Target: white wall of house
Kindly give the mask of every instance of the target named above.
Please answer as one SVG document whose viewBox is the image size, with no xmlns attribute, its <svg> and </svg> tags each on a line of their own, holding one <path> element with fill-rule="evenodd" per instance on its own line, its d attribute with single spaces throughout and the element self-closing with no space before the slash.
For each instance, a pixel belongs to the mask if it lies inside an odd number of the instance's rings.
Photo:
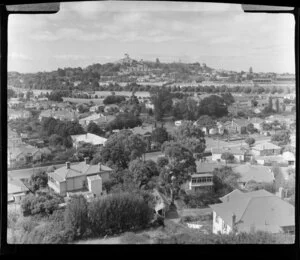
<svg viewBox="0 0 300 260">
<path fill-rule="evenodd" d="M 213 211 L 213 232 L 214 234 L 218 234 L 220 232 L 222 234 L 229 234 L 232 230 L 230 226 L 225 223 L 221 217 L 217 215 L 215 211 Z"/>
<path fill-rule="evenodd" d="M 66 180 L 66 191 L 68 192 L 76 190 L 79 190 L 83 188 L 85 183 L 87 186 L 87 181 L 86 176 L 76 176 L 78 177 L 68 178 Z"/>
</svg>

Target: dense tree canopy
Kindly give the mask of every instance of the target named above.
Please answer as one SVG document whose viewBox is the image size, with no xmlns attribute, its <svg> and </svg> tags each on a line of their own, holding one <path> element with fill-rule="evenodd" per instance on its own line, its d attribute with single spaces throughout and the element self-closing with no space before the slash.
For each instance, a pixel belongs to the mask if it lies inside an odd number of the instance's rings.
<svg viewBox="0 0 300 260">
<path fill-rule="evenodd" d="M 171 111 L 172 107 L 172 96 L 169 90 L 165 88 L 160 88 L 162 89 L 158 89 L 152 93 L 151 94 L 151 98 L 154 105 L 154 115 L 156 120 L 160 121 L 163 117 L 164 116 Z"/>
<path fill-rule="evenodd" d="M 215 117 L 219 117 L 226 116 L 228 113 L 228 111 L 226 103 L 223 98 L 216 95 L 211 95 L 211 96 L 204 98 L 200 103 L 198 110 L 198 114 L 199 116 L 203 115 L 207 115 Z"/>
<path fill-rule="evenodd" d="M 121 131 L 110 136 L 107 141 L 101 152 L 101 158 L 102 162 L 111 164 L 117 166 L 115 167 L 126 169 L 130 161 L 140 157 L 145 153 L 146 149 L 146 144 L 141 136 L 139 135 L 132 134 L 132 132 L 128 130 L 121 130 Z"/>
</svg>

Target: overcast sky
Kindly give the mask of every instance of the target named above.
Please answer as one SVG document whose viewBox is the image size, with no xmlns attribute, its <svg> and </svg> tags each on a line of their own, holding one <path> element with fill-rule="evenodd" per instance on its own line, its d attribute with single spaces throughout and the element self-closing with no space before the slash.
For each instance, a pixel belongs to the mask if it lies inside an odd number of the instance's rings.
<svg viewBox="0 0 300 260">
<path fill-rule="evenodd" d="M 205 63 L 213 68 L 240 71 L 248 71 L 250 66 L 257 72 L 295 73 L 294 50 L 294 17 L 289 14 L 282 14 L 244 13 L 239 5 L 203 3 L 153 2 L 114 2 L 85 2 L 61 3 L 60 10 L 57 14 L 40 15 L 10 15 L 8 31 L 8 70 L 22 72 L 50 71 L 66 67 L 83 67 L 95 63 L 103 63 L 115 61 L 123 57 L 125 52 L 135 59 L 141 59 L 154 61 L 158 57 L 162 63 L 176 61 Z"/>
</svg>

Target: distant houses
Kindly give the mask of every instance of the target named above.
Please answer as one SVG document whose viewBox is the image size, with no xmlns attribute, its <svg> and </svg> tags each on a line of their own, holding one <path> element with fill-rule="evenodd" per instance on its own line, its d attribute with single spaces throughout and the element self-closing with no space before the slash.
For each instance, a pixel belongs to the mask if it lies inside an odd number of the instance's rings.
<svg viewBox="0 0 300 260">
<path fill-rule="evenodd" d="M 246 232 L 248 233 L 258 231 L 264 231 L 274 233 L 290 233 L 294 234 L 295 230 L 295 207 L 278 197 L 264 190 L 260 190 L 246 193 L 236 190 L 232 192 L 221 198 L 222 203 L 209 205 L 213 212 L 213 234 L 228 234 L 232 232 L 238 233 L 242 232 Z"/>
<path fill-rule="evenodd" d="M 20 110 L 8 109 L 8 120 L 26 119 L 30 118 L 31 116 L 32 118 L 32 113 L 30 111 L 24 110 Z"/>
<path fill-rule="evenodd" d="M 47 109 L 49 110 L 44 110 L 40 112 L 39 119 L 41 122 L 42 118 L 47 118 L 51 117 L 55 119 L 58 119 L 63 121 L 65 120 L 70 121 L 74 121 L 78 120 L 78 112 L 75 111 L 71 109 L 63 109 L 59 110 Z"/>
<path fill-rule="evenodd" d="M 267 142 L 263 143 L 261 143 L 254 146 L 253 146 L 251 150 L 253 155 L 256 156 L 269 156 L 278 155 L 282 152 L 281 151 L 282 148 L 274 144 Z"/>
</svg>

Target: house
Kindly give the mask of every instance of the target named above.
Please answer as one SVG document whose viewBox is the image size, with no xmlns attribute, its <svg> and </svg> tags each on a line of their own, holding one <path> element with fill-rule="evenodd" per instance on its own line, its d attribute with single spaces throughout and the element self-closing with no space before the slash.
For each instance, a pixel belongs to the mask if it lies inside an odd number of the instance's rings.
<svg viewBox="0 0 300 260">
<path fill-rule="evenodd" d="M 254 127 L 255 128 L 260 131 L 262 130 L 262 125 L 264 121 L 264 120 L 258 117 L 254 117 L 250 119 L 248 119 L 249 124 L 252 123 Z"/>
<path fill-rule="evenodd" d="M 22 143 L 22 139 L 18 134 L 18 133 L 14 131 L 8 126 L 7 131 L 8 135 L 7 144 L 8 148 L 11 148 L 20 146 Z"/>
<path fill-rule="evenodd" d="M 247 119 L 233 119 L 232 121 L 228 121 L 223 124 L 223 128 L 227 130 L 227 132 L 232 134 L 236 133 L 243 134 L 244 129 L 246 128 L 249 123 Z"/>
<path fill-rule="evenodd" d="M 288 164 L 288 162 L 281 156 L 283 155 L 276 155 L 274 156 L 255 156 L 255 160 L 258 164 L 262 165 L 266 165 L 281 164 Z"/>
<path fill-rule="evenodd" d="M 247 192 L 233 191 L 232 193 L 221 198 L 222 203 L 209 205 L 213 212 L 213 226 L 212 230 L 214 234 L 228 234 L 232 232 L 238 233 L 243 232 L 264 231 L 274 233 L 294 233 L 295 229 L 295 207 L 278 197 L 264 190 L 257 190 L 259 191 Z"/>
<path fill-rule="evenodd" d="M 103 117 L 103 115 L 95 113 L 91 115 L 83 118 L 79 120 L 79 124 L 80 124 L 84 127 L 88 126 L 90 122 L 94 122 L 98 119 L 102 117 Z"/>
<path fill-rule="evenodd" d="M 8 187 L 7 185 L 8 191 L 8 203 L 12 203 L 14 202 L 19 203 L 29 192 L 30 191 L 21 180 L 17 179 L 8 179 Z"/>
<path fill-rule="evenodd" d="M 222 148 L 211 148 L 212 157 L 212 161 L 215 161 L 224 162 L 226 161 L 221 158 L 222 154 L 227 152 L 233 154 L 235 162 L 244 162 L 245 160 L 245 149 L 243 149 L 239 147 L 224 147 Z"/>
<path fill-rule="evenodd" d="M 244 189 L 249 181 L 254 181 L 258 183 L 271 183 L 275 180 L 274 175 L 270 167 L 259 165 L 252 165 L 248 163 L 243 165 L 239 165 L 235 167 L 233 167 L 233 171 L 241 176 L 237 183 L 239 183 L 241 188 Z"/>
<path fill-rule="evenodd" d="M 8 109 L 8 120 L 25 119 L 32 117 L 32 115 L 30 111 L 24 110 L 20 110 Z"/>
<path fill-rule="evenodd" d="M 18 98 L 11 98 L 8 102 L 8 107 L 11 108 L 16 108 L 25 102 L 20 101 Z"/>
<path fill-rule="evenodd" d="M 110 173 L 112 172 L 112 169 L 104 165 L 100 164 L 94 165 L 90 165 L 87 158 L 85 158 L 85 161 L 77 164 L 72 164 L 67 161 L 65 166 L 55 170 L 54 172 L 48 173 L 48 186 L 56 192 L 64 196 L 69 192 L 85 191 L 92 190 L 95 194 L 99 194 L 102 189 L 102 183 L 109 180 Z M 101 179 L 95 176 L 98 175 Z"/>
<path fill-rule="evenodd" d="M 38 161 L 40 161 L 42 158 L 43 153 L 42 150 L 37 148 L 30 145 L 21 145 L 23 146 L 15 147 L 8 149 L 8 166 L 10 167 L 14 165 L 15 163 L 19 163 L 24 164 L 33 162 Z"/>
<path fill-rule="evenodd" d="M 213 174 L 212 174 L 215 168 L 219 168 L 223 166 L 221 164 L 211 163 L 203 163 L 197 160 L 196 165 L 196 174 L 192 174 L 190 179 L 184 187 L 186 191 L 194 191 L 192 192 L 199 191 L 204 191 L 211 190 L 213 186 Z"/>
<path fill-rule="evenodd" d="M 107 139 L 91 133 L 85 133 L 87 134 L 75 135 L 71 135 L 71 137 L 73 141 L 74 146 L 76 147 L 81 144 L 84 143 L 88 143 L 97 146 L 104 146 Z"/>
<path fill-rule="evenodd" d="M 99 108 L 99 105 L 96 105 L 89 108 L 90 113 L 91 112 L 97 112 Z"/>
<path fill-rule="evenodd" d="M 153 128 L 152 124 L 151 126 L 145 126 L 135 127 L 131 129 L 132 133 L 135 134 L 139 134 L 143 136 L 147 133 L 152 133 L 153 129 Z"/>
<path fill-rule="evenodd" d="M 254 156 L 264 156 L 279 155 L 281 152 L 281 147 L 278 146 L 274 144 L 267 142 L 263 143 L 257 144 L 256 145 L 252 147 L 251 151 Z"/>
<path fill-rule="evenodd" d="M 59 110 L 49 109 L 48 110 L 44 110 L 40 112 L 39 119 L 41 122 L 42 118 L 44 118 L 53 117 L 51 118 L 58 119 L 64 121 L 64 120 L 71 121 L 76 121 L 78 118 L 78 114 L 77 112 L 72 110 L 73 109 L 63 109 Z"/>
<path fill-rule="evenodd" d="M 283 152 L 282 156 L 285 161 L 287 161 L 288 165 L 296 166 L 295 165 L 295 160 L 296 162 L 295 158 L 295 154 L 291 152 L 287 151 L 285 152 Z"/>
</svg>

